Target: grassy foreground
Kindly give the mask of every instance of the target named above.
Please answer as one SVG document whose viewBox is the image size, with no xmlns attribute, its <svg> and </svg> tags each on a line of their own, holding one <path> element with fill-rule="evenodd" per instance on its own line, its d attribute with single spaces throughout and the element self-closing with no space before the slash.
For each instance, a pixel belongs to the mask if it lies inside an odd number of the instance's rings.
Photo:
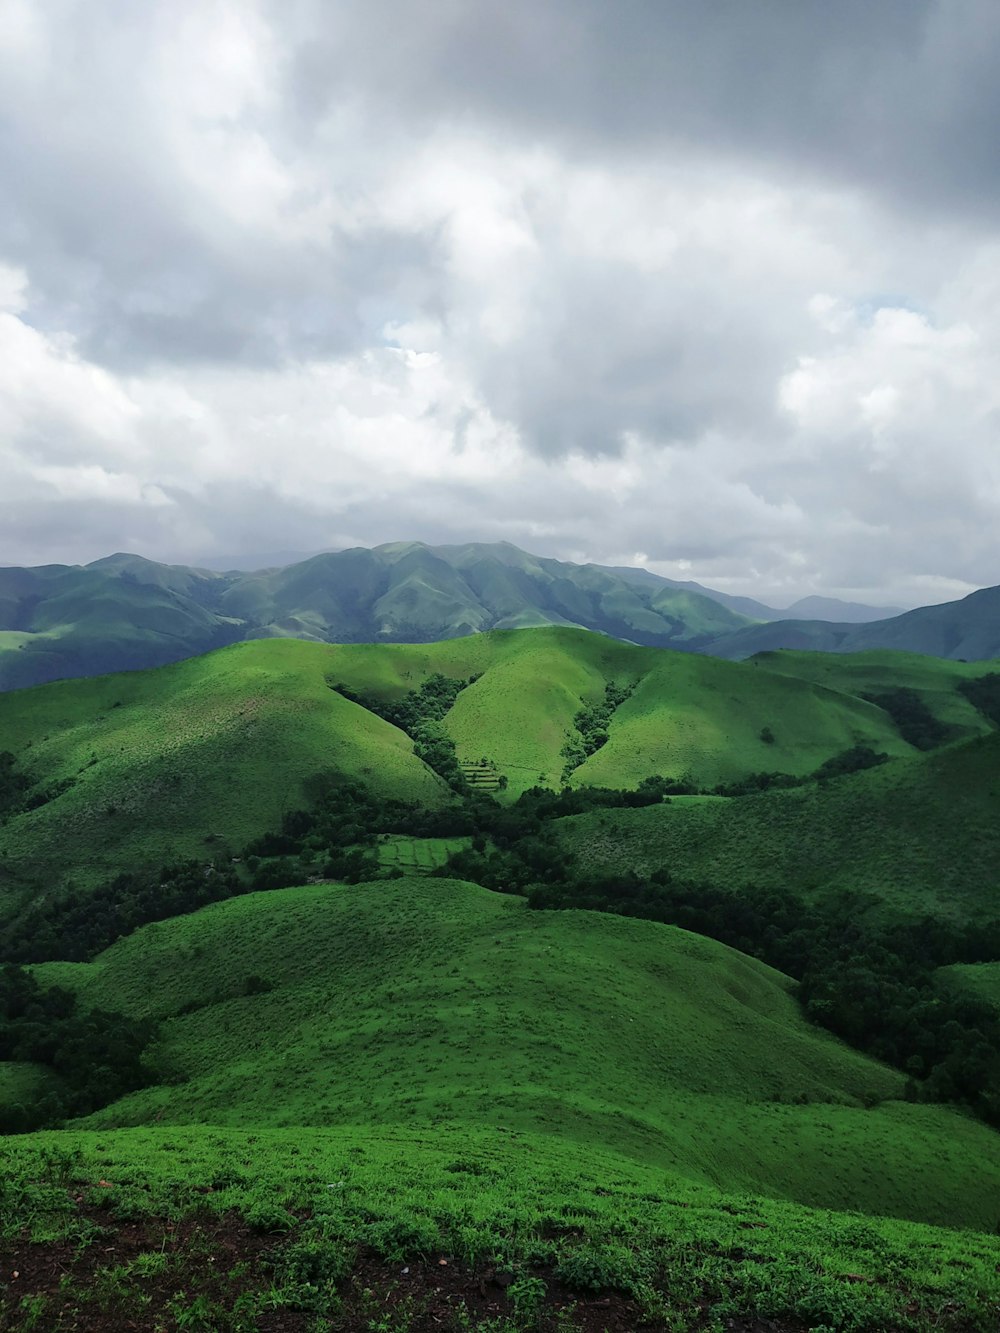
<svg viewBox="0 0 1000 1333">
<path fill-rule="evenodd" d="M 136 931 L 88 964 L 40 964 L 36 977 L 74 988 L 85 1006 L 162 1019 L 160 1044 L 153 1054 L 163 1079 L 96 1112 L 84 1124 L 94 1128 L 198 1123 L 279 1127 L 465 1128 L 548 1134 L 584 1154 L 605 1148 L 691 1181 L 733 1191 L 764 1193 L 816 1206 L 990 1230 L 997 1222 L 1000 1173 L 993 1130 L 949 1108 L 903 1102 L 904 1077 L 804 1021 L 784 975 L 717 942 L 669 926 L 588 912 L 530 912 L 523 900 L 453 880 L 405 878 L 349 887 L 321 884 L 242 897 Z"/>
<path fill-rule="evenodd" d="M 7 1328 L 131 1327 L 246 1333 L 261 1328 L 489 1331 L 586 1328 L 678 1330 L 751 1328 L 742 1320 L 777 1319 L 788 1330 L 994 1329 L 1000 1308 L 1000 1240 L 984 1235 L 805 1209 L 769 1199 L 722 1194 L 592 1146 L 585 1154 L 548 1136 L 441 1127 L 433 1132 L 336 1130 L 242 1131 L 190 1126 L 26 1136 L 3 1145 L 2 1254 L 31 1256 L 32 1248 L 68 1241 L 65 1279 L 55 1291 L 7 1285 L 0 1309 Z M 212 1272 L 211 1261 L 228 1258 L 214 1233 L 219 1216 L 240 1219 L 249 1231 L 274 1237 L 247 1274 L 232 1263 L 229 1284 Z M 90 1259 L 89 1284 L 82 1288 L 72 1275 Z M 180 1219 L 193 1213 L 201 1225 L 185 1228 Z M 297 1310 L 301 1322 L 272 1322 Z M 128 1247 L 124 1229 L 143 1240 Z"/>
</svg>

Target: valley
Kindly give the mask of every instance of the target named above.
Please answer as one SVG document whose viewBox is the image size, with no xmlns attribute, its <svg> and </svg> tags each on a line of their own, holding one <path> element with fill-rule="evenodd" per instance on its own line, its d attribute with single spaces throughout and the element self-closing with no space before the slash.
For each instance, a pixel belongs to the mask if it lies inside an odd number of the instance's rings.
<svg viewBox="0 0 1000 1333">
<path fill-rule="evenodd" d="M 771 1318 L 784 1327 L 989 1329 L 997 1313 L 1000 1023 L 993 972 L 1000 964 L 997 809 L 1000 781 L 994 666 L 896 653 L 769 653 L 738 663 L 557 626 L 481 633 L 427 644 L 324 644 L 283 637 L 238 644 L 152 670 L 63 681 L 0 695 L 0 948 L 10 990 L 0 1087 L 10 1199 L 6 1245 L 54 1244 L 75 1226 L 113 1228 L 197 1207 L 266 1239 L 276 1301 L 294 1327 L 361 1328 L 360 1255 L 403 1266 L 434 1256 L 470 1275 L 445 1308 L 380 1268 L 385 1302 L 482 1328 L 593 1327 L 607 1298 L 623 1321 L 690 1330 Z M 268 1328 L 262 1288 L 206 1291 L 204 1328 Z M 499 1287 L 472 1325 L 476 1273 L 501 1263 L 535 1302 Z M 96 1081 L 85 1071 L 131 1046 L 143 1051 L 129 1084 Z M 40 1328 L 73 1328 L 87 1300 L 48 1293 Z M 102 1306 L 124 1320 L 139 1298 L 128 1274 Z M 50 1017 L 29 1020 L 22 976 L 51 996 Z M 186 1249 L 177 1269 L 200 1281 Z"/>
</svg>

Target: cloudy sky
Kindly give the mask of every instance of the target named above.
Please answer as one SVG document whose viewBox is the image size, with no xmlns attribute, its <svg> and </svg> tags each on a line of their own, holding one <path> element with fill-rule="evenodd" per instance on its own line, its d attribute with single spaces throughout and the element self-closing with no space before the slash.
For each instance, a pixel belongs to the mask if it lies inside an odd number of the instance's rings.
<svg viewBox="0 0 1000 1333">
<path fill-rule="evenodd" d="M 304 0 L 0 0 L 0 564 L 84 561 L 121 549 L 183 561 L 400 541 L 508 540 L 543 555 L 630 564 L 785 603 L 811 591 L 907 605 L 945 600 L 1000 579 L 1000 3 L 986 0 Z"/>
</svg>

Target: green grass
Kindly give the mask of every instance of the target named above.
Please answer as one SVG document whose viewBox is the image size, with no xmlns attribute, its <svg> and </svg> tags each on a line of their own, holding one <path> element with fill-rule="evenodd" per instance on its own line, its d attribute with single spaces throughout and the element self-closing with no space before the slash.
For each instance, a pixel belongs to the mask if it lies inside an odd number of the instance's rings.
<svg viewBox="0 0 1000 1333">
<path fill-rule="evenodd" d="M 472 763 L 486 756 L 509 780 L 508 799 L 533 785 L 559 785 L 564 764 L 561 751 L 583 704 L 601 700 L 606 682 L 635 686 L 633 695 L 613 714 L 608 743 L 572 774 L 573 783 L 629 788 L 650 774 L 689 775 L 698 785 L 711 785 L 765 769 L 804 775 L 832 756 L 858 743 L 895 755 L 913 754 L 883 711 L 852 694 L 754 666 L 664 650 L 638 647 L 576 629 L 554 629 L 491 633 L 429 645 L 353 645 L 334 648 L 332 675 L 358 692 L 397 698 L 436 671 L 452 676 L 481 676 L 459 695 L 444 723 L 462 761 Z M 767 727 L 776 739 L 770 744 L 760 738 Z"/>
<path fill-rule="evenodd" d="M 937 975 L 947 984 L 960 987 L 979 999 L 1000 1010 L 1000 962 L 978 964 L 958 964 L 940 969 Z"/>
<path fill-rule="evenodd" d="M 367 1126 L 373 1134 L 422 1127 L 544 1134 L 585 1154 L 602 1147 L 695 1184 L 775 1195 L 807 1204 L 958 1225 L 993 1226 L 1000 1180 L 992 1131 L 952 1110 L 903 1103 L 901 1075 L 851 1050 L 802 1019 L 786 977 L 717 943 L 670 927 L 584 912 L 531 913 L 520 900 L 455 881 L 411 878 L 349 888 L 325 885 L 253 895 L 140 930 L 87 965 L 39 965 L 38 977 L 77 989 L 86 1004 L 164 1019 L 159 1056 L 172 1081 L 131 1095 L 89 1118 L 90 1127 L 203 1123 L 242 1126 Z M 247 995 L 248 977 L 261 977 L 272 989 Z"/>
<path fill-rule="evenodd" d="M 777 771 L 799 775 L 810 773 L 829 757 L 860 743 L 895 756 L 912 753 L 881 709 L 855 697 L 749 665 L 661 652 L 648 666 L 631 697 L 614 713 L 609 742 L 573 774 L 575 783 L 628 787 L 652 773 L 691 777 L 696 784 L 709 787 L 757 771 Z M 767 744 L 760 735 L 766 726 L 775 739 Z"/>
<path fill-rule="evenodd" d="M 1000 824 L 996 818 L 1000 793 L 1000 736 L 995 734 L 831 782 L 735 799 L 674 798 L 668 805 L 633 811 L 600 812 L 562 821 L 558 833 L 583 870 L 606 874 L 630 867 L 643 874 L 665 865 L 678 877 L 703 879 L 736 889 L 749 882 L 814 894 L 846 888 L 879 895 L 891 913 L 910 916 L 931 913 L 959 922 L 997 916 L 996 875 L 1000 866 Z"/>
<path fill-rule="evenodd" d="M 6 1106 L 32 1102 L 47 1091 L 58 1087 L 60 1081 L 54 1073 L 45 1066 L 24 1062 L 0 1061 L 0 1106 Z"/>
<path fill-rule="evenodd" d="M 543 1271 L 585 1295 L 591 1286 L 620 1288 L 634 1298 L 636 1317 L 662 1330 L 722 1329 L 729 1318 L 793 1318 L 797 1326 L 819 1330 L 959 1329 L 987 1333 L 995 1326 L 1000 1295 L 1000 1242 L 993 1236 L 815 1210 L 758 1197 L 725 1195 L 595 1146 L 584 1153 L 549 1136 L 457 1127 L 422 1130 L 245 1130 L 162 1126 L 127 1130 L 30 1135 L 3 1144 L 0 1235 L 24 1225 L 37 1243 L 66 1235 L 79 1248 L 110 1243 L 79 1215 L 76 1198 L 99 1210 L 106 1229 L 148 1216 L 158 1218 L 165 1243 L 184 1212 L 238 1215 L 285 1236 L 264 1266 L 265 1308 L 287 1306 L 338 1315 L 345 1277 L 359 1248 L 411 1262 L 507 1269 L 517 1276 Z M 530 1330 L 530 1318 L 501 1325 L 469 1321 L 467 1329 Z M 3 1298 L 12 1303 L 26 1294 L 23 1282 Z M 256 1326 L 218 1321 L 216 1330 Z M 121 1292 L 129 1275 L 116 1269 Z"/>
<path fill-rule="evenodd" d="M 283 813 L 302 804 L 302 779 L 322 769 L 336 769 L 382 792 L 435 804 L 449 798 L 443 783 L 414 756 L 407 736 L 331 690 L 326 683 L 331 648 L 277 639 L 240 646 L 152 671 L 58 683 L 0 696 L 0 748 L 15 751 L 22 766 L 42 780 L 72 779 L 74 785 L 55 801 L 10 822 L 0 833 L 5 870 L 12 880 L 94 882 L 125 869 L 189 857 L 210 857 L 242 847 L 249 839 L 277 826 Z"/>
<path fill-rule="evenodd" d="M 964 663 L 899 651 L 870 650 L 841 655 L 821 652 L 784 651 L 763 653 L 751 660 L 770 672 L 812 682 L 843 693 L 859 696 L 882 693 L 901 688 L 913 689 L 939 721 L 954 729 L 954 739 L 965 739 L 989 733 L 991 726 L 957 688 L 959 684 L 996 670 L 995 661 Z"/>
<path fill-rule="evenodd" d="M 533 784 L 559 785 L 565 760 L 561 752 L 583 704 L 600 700 L 608 680 L 636 688 L 611 719 L 608 743 L 572 774 L 572 782 L 627 787 L 656 771 L 711 785 L 764 768 L 803 774 L 850 745 L 864 743 L 894 755 L 912 754 L 883 711 L 851 695 L 755 666 L 636 646 L 576 629 L 491 632 L 429 645 L 325 645 L 278 639 L 243 644 L 153 671 L 66 682 L 0 695 L 0 750 L 8 748 L 39 781 L 73 780 L 73 786 L 56 800 L 0 828 L 0 845 L 8 886 L 73 878 L 85 884 L 140 865 L 236 851 L 302 802 L 302 779 L 320 769 L 337 769 L 386 794 L 436 803 L 450 798 L 441 781 L 416 758 L 406 735 L 328 688 L 330 682 L 385 699 L 399 698 L 434 673 L 479 680 L 461 692 L 445 723 L 461 761 L 474 766 L 485 756 L 507 780 L 506 801 Z M 765 727 L 775 736 L 770 745 L 760 738 Z"/>
<path fill-rule="evenodd" d="M 387 870 L 401 870 L 408 874 L 429 872 L 444 866 L 450 856 L 471 846 L 471 839 L 467 837 L 437 838 L 414 838 L 401 835 L 382 835 L 378 845 L 378 858 L 380 867 Z"/>
<path fill-rule="evenodd" d="M 160 1019 L 159 1082 L 58 1133 L 26 1136 L 0 1144 L 0 1233 L 84 1234 L 87 1207 L 166 1219 L 193 1207 L 238 1211 L 262 1229 L 289 1230 L 290 1255 L 333 1245 L 348 1268 L 354 1251 L 509 1266 L 521 1276 L 619 1287 L 661 1329 L 708 1327 L 707 1316 L 792 1319 L 811 1329 L 995 1328 L 1000 1280 L 1000 1186 L 996 1132 L 951 1108 L 902 1101 L 904 1078 L 804 1022 L 788 978 L 715 942 L 666 926 L 589 912 L 530 912 L 521 899 L 426 875 L 469 839 L 390 837 L 379 842 L 380 865 L 407 877 L 351 887 L 327 883 L 245 896 L 136 931 L 87 964 L 40 964 L 38 978 L 74 989 L 84 1004 Z M 893 762 L 853 777 L 735 800 L 693 796 L 648 809 L 602 811 L 544 827 L 592 870 L 657 869 L 738 887 L 749 880 L 818 894 L 846 887 L 879 893 L 889 914 L 933 912 L 963 921 L 996 914 L 1000 741 L 954 687 L 978 668 L 881 653 L 827 660 L 796 653 L 742 665 L 634 646 L 567 628 L 489 633 L 430 645 L 328 645 L 272 638 L 155 671 L 60 684 L 0 697 L 0 743 L 40 780 L 76 779 L 65 794 L 0 829 L 8 904 L 24 882 L 94 881 L 124 867 L 235 850 L 300 803 L 303 778 L 333 767 L 384 792 L 432 804 L 453 799 L 398 730 L 328 688 L 337 682 L 384 699 L 398 698 L 436 672 L 477 681 L 461 693 L 445 723 L 469 772 L 485 760 L 510 782 L 504 800 L 539 782 L 558 784 L 565 739 L 582 704 L 602 700 L 607 681 L 634 688 L 611 720 L 608 743 L 573 773 L 573 782 L 629 787 L 654 771 L 712 784 L 764 768 L 804 774 L 854 743 L 888 751 Z M 967 740 L 918 756 L 862 692 L 910 687 Z M 0 1105 L 38 1095 L 49 1076 L 33 1066 L 0 1064 Z M 999 965 L 943 969 L 942 981 L 1000 1001 Z M 297 1300 L 287 1269 L 274 1300 Z M 0 1306 L 0 1328 L 28 1310 Z"/>
</svg>

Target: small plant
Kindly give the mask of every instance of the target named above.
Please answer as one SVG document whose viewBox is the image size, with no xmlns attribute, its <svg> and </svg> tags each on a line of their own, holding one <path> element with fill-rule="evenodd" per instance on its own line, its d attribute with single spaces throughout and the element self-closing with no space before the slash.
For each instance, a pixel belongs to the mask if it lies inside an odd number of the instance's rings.
<svg viewBox="0 0 1000 1333">
<path fill-rule="evenodd" d="M 244 1214 L 247 1223 L 251 1229 L 260 1234 L 274 1234 L 288 1232 L 296 1225 L 296 1218 L 279 1204 L 268 1201 L 257 1201 Z"/>
<path fill-rule="evenodd" d="M 203 1295 L 196 1297 L 188 1304 L 186 1293 L 182 1291 L 169 1301 L 167 1308 L 174 1320 L 178 1333 L 216 1333 L 220 1326 L 221 1310 Z"/>
<path fill-rule="evenodd" d="M 137 1277 L 148 1278 L 162 1274 L 169 1265 L 169 1258 L 164 1251 L 150 1251 L 137 1255 L 131 1265 L 131 1270 Z"/>
<path fill-rule="evenodd" d="M 21 1300 L 19 1308 L 21 1320 L 18 1326 L 27 1333 L 38 1327 L 39 1323 L 45 1312 L 46 1301 L 44 1295 L 34 1294 L 25 1297 Z"/>
<path fill-rule="evenodd" d="M 529 1275 L 524 1275 L 517 1278 L 508 1289 L 508 1294 L 516 1320 L 528 1328 L 537 1325 L 540 1319 L 547 1290 L 545 1282 L 540 1278 Z"/>
<path fill-rule="evenodd" d="M 599 1245 L 593 1242 L 586 1242 L 567 1249 L 560 1256 L 556 1271 L 558 1277 L 569 1287 L 578 1291 L 596 1291 L 613 1289 L 628 1292 L 634 1289 L 638 1276 L 636 1258 L 629 1248 L 621 1244 Z"/>
<path fill-rule="evenodd" d="M 355 1255 L 354 1249 L 336 1240 L 312 1236 L 285 1246 L 275 1263 L 274 1276 L 283 1304 L 293 1309 L 319 1315 L 331 1312 L 337 1301 L 337 1288 L 349 1275 L 353 1266 Z"/>
</svg>

